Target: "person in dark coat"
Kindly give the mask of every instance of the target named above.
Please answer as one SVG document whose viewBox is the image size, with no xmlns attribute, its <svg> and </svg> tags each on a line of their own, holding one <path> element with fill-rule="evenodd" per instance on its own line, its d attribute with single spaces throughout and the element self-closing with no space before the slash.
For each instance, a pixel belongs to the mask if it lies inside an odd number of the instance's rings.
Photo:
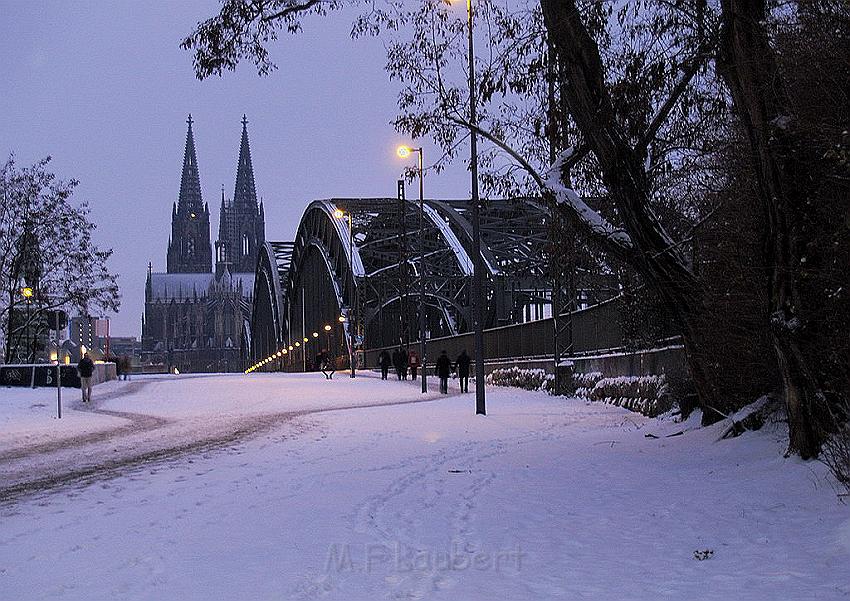
<svg viewBox="0 0 850 601">
<path fill-rule="evenodd" d="M 392 361 L 389 353 L 387 350 L 383 350 L 380 354 L 378 360 L 378 364 L 381 370 L 381 380 L 387 380 L 388 371 Z"/>
<path fill-rule="evenodd" d="M 91 402 L 92 388 L 92 380 L 95 367 L 88 353 L 86 352 L 77 365 L 77 369 L 81 383 L 82 402 L 87 403 Z"/>
<path fill-rule="evenodd" d="M 129 355 L 123 355 L 119 360 L 121 364 L 122 368 L 122 380 L 130 380 L 130 373 L 132 369 L 132 361 Z"/>
<path fill-rule="evenodd" d="M 409 364 L 409 352 L 404 349 L 400 349 L 400 356 L 401 380 L 407 380 Z"/>
<path fill-rule="evenodd" d="M 447 395 L 448 389 L 448 379 L 451 373 L 452 365 L 450 360 L 445 350 L 443 350 L 437 360 L 435 367 L 435 373 L 438 377 L 440 381 L 440 392 Z"/>
<path fill-rule="evenodd" d="M 335 367 L 328 351 L 323 351 L 320 355 L 321 359 L 320 368 L 326 379 L 331 379 L 335 371 Z"/>
<path fill-rule="evenodd" d="M 392 360 L 398 379 L 398 380 L 402 380 L 402 375 L 403 365 L 406 358 L 403 349 L 400 347 L 394 351 L 392 356 Z"/>
<path fill-rule="evenodd" d="M 468 386 L 469 374 L 471 359 L 464 349 L 457 358 L 455 364 L 460 384 L 461 392 L 464 393 L 468 392 Z"/>
</svg>

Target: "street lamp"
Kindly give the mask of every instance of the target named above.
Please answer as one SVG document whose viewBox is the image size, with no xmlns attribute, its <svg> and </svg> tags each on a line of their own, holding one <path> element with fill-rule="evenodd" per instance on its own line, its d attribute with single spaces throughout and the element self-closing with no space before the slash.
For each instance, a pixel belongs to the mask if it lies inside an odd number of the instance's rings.
<svg viewBox="0 0 850 601">
<path fill-rule="evenodd" d="M 352 286 L 348 304 L 357 306 L 357 302 L 355 298 L 356 290 L 356 285 L 354 277 L 353 262 L 353 212 L 348 212 L 348 248 L 349 264 L 351 275 L 351 284 Z M 354 324 L 349 324 L 348 332 L 349 334 L 349 351 L 350 377 L 355 379 L 356 373 L 354 359 Z M 340 209 L 335 209 L 334 216 L 338 219 L 344 219 L 345 213 Z M 345 318 L 341 315 L 339 318 L 340 323 L 345 323 Z"/>
<path fill-rule="evenodd" d="M 467 0 L 468 54 L 468 77 L 470 112 L 469 126 L 470 132 L 470 158 L 473 243 L 473 280 L 472 293 L 476 375 L 476 414 L 486 414 L 485 405 L 484 371 L 483 330 L 483 263 L 481 253 L 480 214 L 480 203 L 478 183 L 477 124 L 477 112 L 475 86 L 473 26 L 473 0 Z"/>
<path fill-rule="evenodd" d="M 406 146 L 401 146 L 396 150 L 399 157 L 406 158 L 413 152 L 418 153 L 419 202 L 419 243 L 420 247 L 419 276 L 420 284 L 419 307 L 419 325 L 421 376 L 421 393 L 428 393 L 426 374 L 427 373 L 426 350 L 425 282 L 425 252 L 424 229 L 424 214 L 423 147 L 413 148 Z"/>
<path fill-rule="evenodd" d="M 323 329 L 326 333 L 326 347 L 329 354 L 330 354 L 331 348 L 330 338 L 331 334 L 332 326 L 329 324 L 324 324 Z"/>
<path fill-rule="evenodd" d="M 26 354 L 25 363 L 31 363 L 31 347 L 34 345 L 30 338 L 31 328 L 31 301 L 34 296 L 34 290 L 32 287 L 24 285 L 20 291 L 21 295 L 24 299 L 26 306 L 25 338 L 26 342 Z"/>
</svg>

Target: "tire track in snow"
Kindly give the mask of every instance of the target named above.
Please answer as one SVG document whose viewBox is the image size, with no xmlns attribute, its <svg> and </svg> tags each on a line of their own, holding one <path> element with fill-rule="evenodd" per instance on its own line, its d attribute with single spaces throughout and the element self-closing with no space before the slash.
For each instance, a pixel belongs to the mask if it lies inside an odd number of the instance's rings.
<svg viewBox="0 0 850 601">
<path fill-rule="evenodd" d="M 288 422 L 299 422 L 291 435 L 296 436 L 308 431 L 309 426 L 298 418 L 321 413 L 440 401 L 455 395 L 441 395 L 422 399 L 365 403 L 353 405 L 336 405 L 307 410 L 260 414 L 233 420 L 220 419 L 213 433 L 194 439 L 184 440 L 194 432 L 179 429 L 187 423 L 139 413 L 124 412 L 95 408 L 82 410 L 129 419 L 131 424 L 99 432 L 8 451 L 0 457 L 0 462 L 10 461 L 12 465 L 3 465 L 3 484 L 0 488 L 0 505 L 6 505 L 24 497 L 71 485 L 85 487 L 98 480 L 114 478 L 135 467 L 177 459 L 184 456 L 223 448 L 267 432 Z M 103 446 L 117 443 L 138 443 L 114 456 L 103 456 Z M 96 403 L 139 391 L 146 384 L 160 379 L 141 382 L 131 391 L 117 391 L 101 397 Z M 57 466 L 51 465 L 51 455 L 65 456 L 64 463 Z M 134 440 L 158 432 L 163 436 L 161 440 L 146 439 Z M 35 468 L 27 461 L 36 459 L 43 464 Z M 79 466 L 80 457 L 90 460 L 88 464 Z M 174 443 L 174 436 L 185 438 Z"/>
<path fill-rule="evenodd" d="M 101 414 L 124 419 L 130 423 L 107 429 L 66 438 L 61 438 L 43 443 L 38 443 L 0 452 L 0 463 L 56 451 L 72 446 L 79 446 L 101 442 L 117 436 L 121 436 L 153 430 L 168 423 L 167 419 L 143 414 L 108 410 L 95 408 L 103 402 L 139 392 L 151 382 L 160 381 L 160 378 L 143 381 L 135 381 L 120 390 L 111 392 L 93 400 L 94 406 L 88 407 L 79 401 L 68 404 L 67 408 L 81 412 Z"/>
</svg>

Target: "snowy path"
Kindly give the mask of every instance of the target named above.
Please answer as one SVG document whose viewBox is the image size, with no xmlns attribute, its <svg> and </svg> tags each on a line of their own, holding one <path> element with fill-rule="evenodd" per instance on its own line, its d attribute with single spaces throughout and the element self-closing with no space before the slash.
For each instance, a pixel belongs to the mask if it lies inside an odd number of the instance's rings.
<svg viewBox="0 0 850 601">
<path fill-rule="evenodd" d="M 125 465 L 120 476 L 64 486 L 0 506 L 0 596 L 4 599 L 454 599 L 842 599 L 850 597 L 850 513 L 825 482 L 823 466 L 782 459 L 782 436 L 768 430 L 715 444 L 716 429 L 692 430 L 668 439 L 686 425 L 644 418 L 621 409 L 505 389 L 490 390 L 487 417 L 474 416 L 472 394 L 432 402 L 340 410 L 331 407 L 417 400 L 418 392 L 410 384 L 344 379 L 324 387 L 302 377 L 260 376 L 153 382 L 135 393 L 105 402 L 107 410 L 126 411 L 130 408 L 169 421 L 157 431 L 209 433 L 226 421 L 260 418 L 274 413 L 320 411 L 296 416 L 254 436 L 155 463 Z M 714 551 L 711 559 L 697 561 L 694 551 Z"/>
<path fill-rule="evenodd" d="M 70 411 L 115 419 L 107 425 L 99 421 L 92 422 L 92 429 L 75 428 L 70 432 L 61 429 L 45 430 L 43 420 L 34 434 L 20 438 L 11 437 L 0 448 L 0 502 L 12 500 L 19 496 L 70 483 L 110 477 L 135 464 L 146 464 L 230 444 L 276 427 L 295 418 L 324 411 L 434 400 L 436 394 L 421 395 L 409 382 L 384 383 L 400 389 L 390 399 L 378 400 L 361 395 L 350 398 L 329 398 L 324 402 L 310 406 L 281 402 L 281 397 L 297 397 L 306 382 L 318 387 L 314 396 L 319 397 L 341 381 L 323 382 L 314 374 L 293 376 L 269 391 L 267 385 L 260 403 L 245 403 L 245 388 L 233 385 L 235 376 L 148 377 L 129 382 L 113 382 L 99 388 L 90 406 L 75 399 L 68 403 Z M 191 393 L 208 395 L 211 389 L 217 392 L 215 412 Z M 29 395 L 51 396 L 54 392 L 44 389 L 24 392 Z M 362 374 L 363 379 L 375 381 L 375 374 Z M 186 400 L 195 405 L 186 411 Z M 153 398 L 159 401 L 152 406 L 147 401 Z M 266 385 L 276 380 L 266 378 Z M 294 429 L 304 429 L 300 422 Z"/>
</svg>

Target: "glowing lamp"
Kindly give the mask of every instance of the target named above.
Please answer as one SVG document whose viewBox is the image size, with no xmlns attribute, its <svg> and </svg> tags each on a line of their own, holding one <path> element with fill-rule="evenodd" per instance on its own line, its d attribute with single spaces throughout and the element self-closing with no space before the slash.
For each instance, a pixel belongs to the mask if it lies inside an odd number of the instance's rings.
<svg viewBox="0 0 850 601">
<path fill-rule="evenodd" d="M 324 330 L 327 332 L 328 332 L 332 329 L 331 325 L 327 324 L 324 326 Z"/>
<path fill-rule="evenodd" d="M 399 146 L 397 150 L 397 153 L 400 158 L 406 158 L 411 154 L 412 150 L 410 147 L 406 146 Z"/>
<path fill-rule="evenodd" d="M 315 339 L 316 338 L 319 336 L 319 333 L 317 332 L 313 332 L 312 335 Z"/>
<path fill-rule="evenodd" d="M 337 208 L 333 213 L 334 217 L 338 219 L 342 219 L 345 215 L 344 211 L 341 211 L 343 210 Z"/>
</svg>

